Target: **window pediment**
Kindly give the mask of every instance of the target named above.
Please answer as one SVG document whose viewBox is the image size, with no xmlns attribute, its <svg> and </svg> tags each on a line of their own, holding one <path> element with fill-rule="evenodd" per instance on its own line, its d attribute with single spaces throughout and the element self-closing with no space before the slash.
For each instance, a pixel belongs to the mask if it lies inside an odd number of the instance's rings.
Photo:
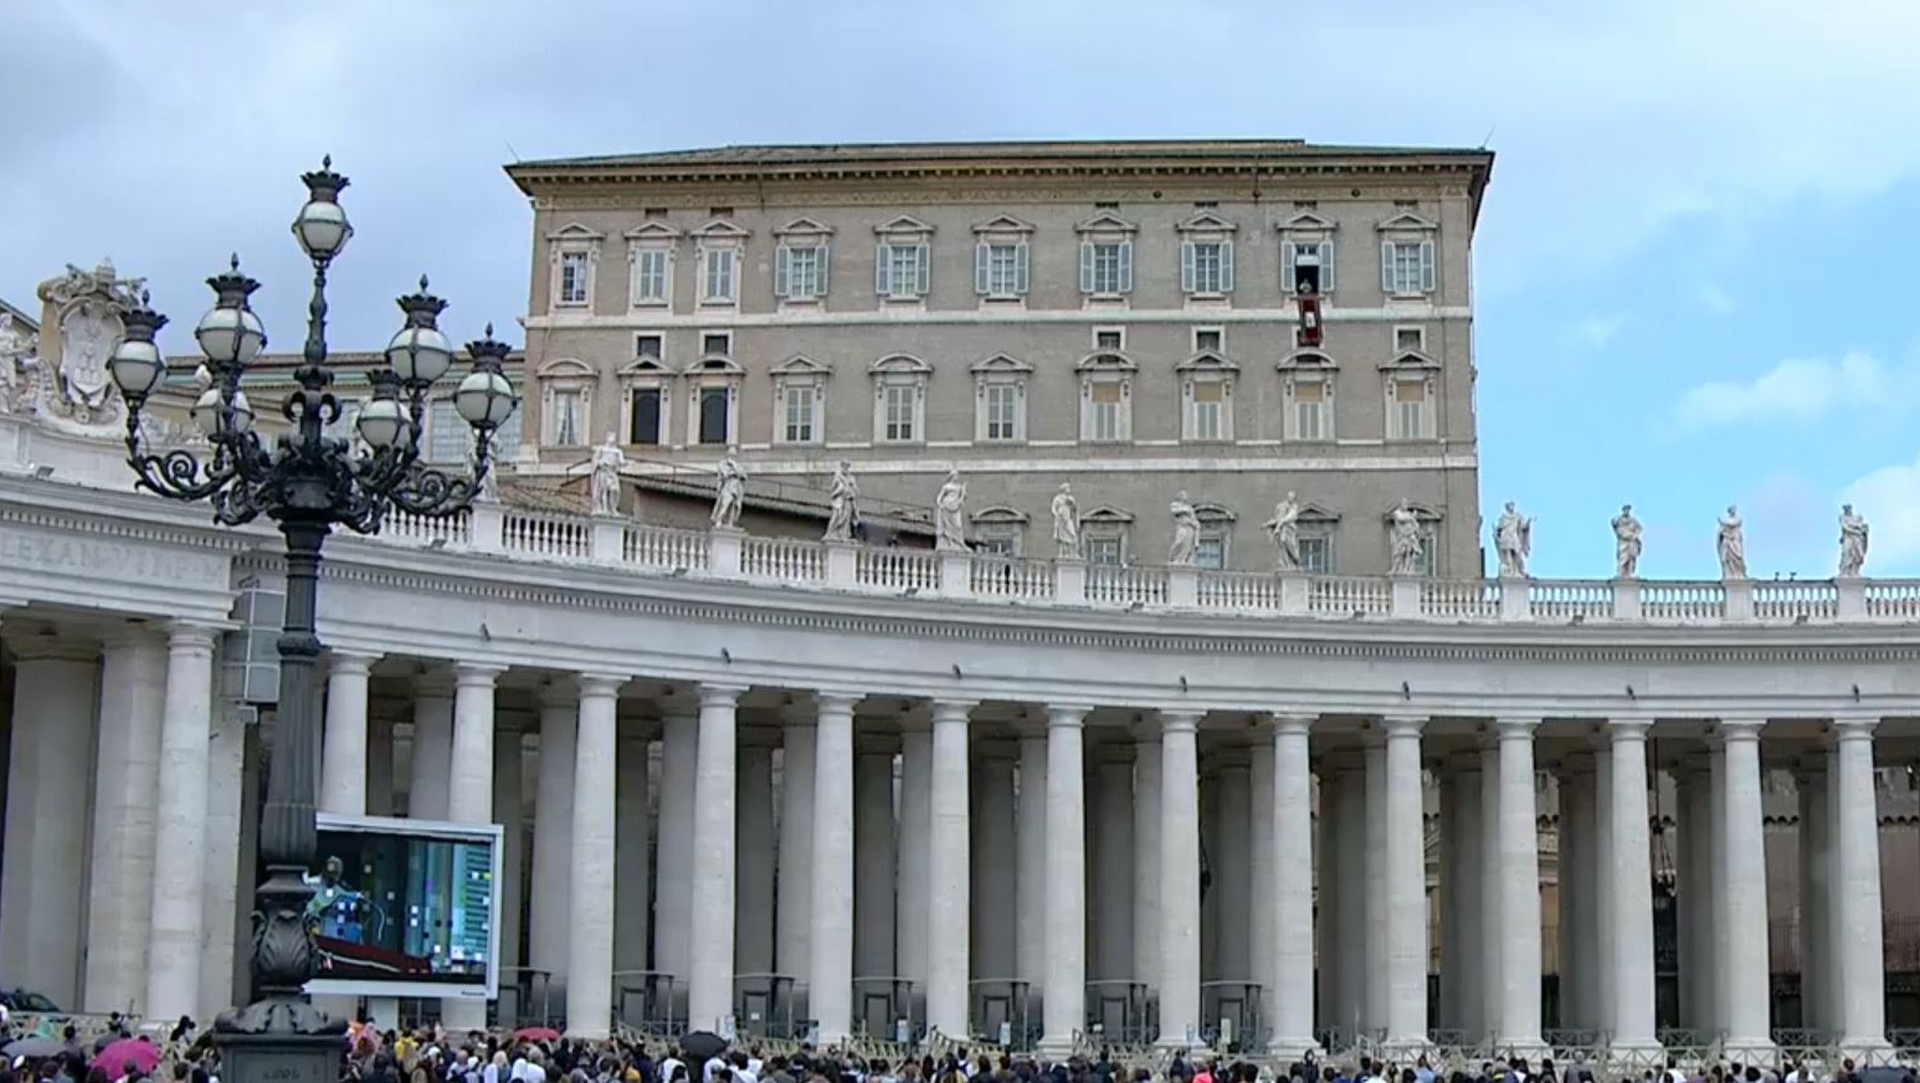
<svg viewBox="0 0 1920 1083">
<path fill-rule="evenodd" d="M 603 240 L 604 234 L 576 221 L 548 233 L 545 238 L 551 241 L 570 241 L 593 242 Z"/>
<path fill-rule="evenodd" d="M 690 374 L 707 375 L 742 376 L 745 370 L 728 355 L 711 354 L 702 357 L 687 367 L 686 372 Z"/>
<path fill-rule="evenodd" d="M 1424 523 L 1439 522 L 1443 517 L 1440 512 L 1430 506 L 1417 502 L 1408 501 L 1408 505 L 1418 520 Z M 1397 503 L 1388 507 L 1382 515 L 1383 522 L 1391 524 L 1393 515 L 1398 505 Z"/>
<path fill-rule="evenodd" d="M 1299 520 L 1320 523 L 1334 523 L 1339 521 L 1341 517 L 1340 513 L 1313 502 L 1307 502 L 1300 505 L 1298 516 Z"/>
<path fill-rule="evenodd" d="M 824 241 L 832 236 L 834 229 L 808 217 L 803 216 L 788 223 L 774 232 L 774 236 L 786 240 L 810 241 L 815 240 Z"/>
<path fill-rule="evenodd" d="M 704 242 L 742 243 L 751 235 L 749 231 L 729 220 L 716 218 L 690 232 L 692 236 Z"/>
<path fill-rule="evenodd" d="M 1378 367 L 1383 371 L 1436 371 L 1442 368 L 1440 362 L 1423 352 L 1417 351 L 1404 351 Z"/>
<path fill-rule="evenodd" d="M 1231 234 L 1237 230 L 1236 224 L 1211 211 L 1203 210 L 1176 226 L 1177 230 L 1183 233 L 1218 234 Z"/>
<path fill-rule="evenodd" d="M 1030 364 L 1005 354 L 997 354 L 971 365 L 970 371 L 979 375 L 992 375 L 996 374 L 1017 375 L 1029 374 L 1034 370 Z"/>
<path fill-rule="evenodd" d="M 1196 517 L 1205 522 L 1232 522 L 1237 521 L 1237 514 L 1230 508 L 1222 504 L 1209 502 L 1196 502 L 1193 506 Z"/>
<path fill-rule="evenodd" d="M 874 227 L 875 234 L 884 240 L 899 238 L 923 238 L 931 235 L 935 231 L 933 226 L 910 215 L 901 215 Z"/>
<path fill-rule="evenodd" d="M 992 523 L 1025 524 L 1031 521 L 1028 513 L 1012 507 L 1001 505 L 987 508 L 970 515 L 972 521 L 978 523 Z"/>
<path fill-rule="evenodd" d="M 1097 351 L 1086 356 L 1076 366 L 1076 372 L 1137 372 L 1138 366 L 1133 360 L 1123 353 L 1115 351 Z"/>
<path fill-rule="evenodd" d="M 1119 234 L 1130 235 L 1137 232 L 1138 226 L 1122 218 L 1117 214 L 1110 211 L 1102 211 L 1076 225 L 1076 232 L 1083 234 L 1105 234 L 1112 235 Z"/>
<path fill-rule="evenodd" d="M 1283 371 L 1322 371 L 1337 372 L 1340 366 L 1328 355 L 1321 350 L 1295 350 L 1278 361 L 1276 367 Z"/>
<path fill-rule="evenodd" d="M 831 366 L 814 360 L 804 355 L 797 354 L 772 368 L 770 373 L 777 377 L 823 377 L 830 376 L 832 372 Z"/>
<path fill-rule="evenodd" d="M 1210 372 L 1226 374 L 1237 373 L 1240 367 L 1224 355 L 1215 351 L 1201 351 L 1176 366 L 1176 371 L 1187 373 Z"/>
<path fill-rule="evenodd" d="M 539 367 L 535 375 L 543 379 L 564 377 L 591 378 L 596 375 L 595 369 L 584 361 L 569 357 L 550 360 Z"/>
<path fill-rule="evenodd" d="M 1377 230 L 1384 233 L 1426 233 L 1438 230 L 1438 224 L 1410 211 L 1403 211 L 1378 223 Z"/>
<path fill-rule="evenodd" d="M 1132 524 L 1136 518 L 1131 512 L 1109 505 L 1102 505 L 1082 514 L 1080 520 L 1083 524 L 1092 523 Z"/>
<path fill-rule="evenodd" d="M 926 375 L 932 372 L 932 367 L 922 360 L 911 355 L 899 354 L 879 359 L 871 364 L 869 370 L 873 375 Z"/>
<path fill-rule="evenodd" d="M 651 219 L 625 232 L 623 236 L 630 241 L 647 241 L 670 242 L 677 240 L 681 235 L 681 231 L 667 223 L 658 219 Z"/>
<path fill-rule="evenodd" d="M 1278 226 L 1283 233 L 1331 233 L 1338 227 L 1334 221 L 1310 211 L 1303 211 L 1293 216 Z"/>
<path fill-rule="evenodd" d="M 974 233 L 980 235 L 992 234 L 1001 235 L 1029 235 L 1035 231 L 1035 226 L 1011 215 L 1001 214 L 977 224 L 972 227 Z"/>
<path fill-rule="evenodd" d="M 624 377 L 649 376 L 670 377 L 676 374 L 675 370 L 665 364 L 657 358 L 650 356 L 641 356 L 618 370 L 617 375 Z"/>
</svg>

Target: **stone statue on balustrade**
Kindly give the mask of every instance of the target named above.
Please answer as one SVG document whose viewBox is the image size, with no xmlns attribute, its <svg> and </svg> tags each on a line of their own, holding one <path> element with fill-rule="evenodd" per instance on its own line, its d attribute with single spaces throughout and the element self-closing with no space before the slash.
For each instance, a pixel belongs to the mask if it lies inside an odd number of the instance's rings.
<svg viewBox="0 0 1920 1083">
<path fill-rule="evenodd" d="M 1052 535 L 1056 546 L 1056 559 L 1077 560 L 1082 558 L 1078 507 L 1068 482 L 1062 482 L 1058 490 L 1051 500 Z"/>
<path fill-rule="evenodd" d="M 742 510 L 746 475 L 735 456 L 735 450 L 730 448 L 717 467 L 717 483 L 716 496 L 711 515 L 712 527 L 723 529 L 738 529 L 738 521 Z"/>
<path fill-rule="evenodd" d="M 1637 575 L 1637 563 L 1643 548 L 1643 526 L 1632 512 L 1631 505 L 1623 505 L 1620 514 L 1613 519 L 1611 524 L 1616 540 L 1616 579 L 1631 579 Z"/>
<path fill-rule="evenodd" d="M 829 516 L 824 538 L 827 542 L 848 542 L 852 540 L 855 521 L 858 487 L 848 460 L 842 460 L 837 463 L 830 479 L 829 492 Z"/>
<path fill-rule="evenodd" d="M 591 456 L 590 493 L 591 512 L 596 515 L 613 516 L 619 515 L 620 476 L 625 463 L 625 455 L 618 445 L 616 435 L 609 431 L 603 444 L 594 449 Z"/>
<path fill-rule="evenodd" d="M 1719 520 L 1716 546 L 1723 580 L 1738 580 L 1748 578 L 1744 541 L 1743 523 L 1736 506 L 1730 505 Z"/>
<path fill-rule="evenodd" d="M 1276 546 L 1276 568 L 1279 573 L 1299 572 L 1302 566 L 1297 525 L 1301 510 L 1294 492 L 1289 491 L 1284 499 L 1276 505 L 1273 517 L 1263 525 Z"/>
<path fill-rule="evenodd" d="M 38 336 L 23 323 L 16 323 L 12 313 L 0 311 L 0 413 L 25 412 L 31 405 L 37 378 Z"/>
<path fill-rule="evenodd" d="M 1190 567 L 1196 563 L 1200 526 L 1196 510 L 1189 500 L 1187 492 L 1181 491 L 1170 505 L 1170 511 L 1173 521 L 1173 533 L 1168 556 L 1168 565 L 1174 567 Z"/>
<path fill-rule="evenodd" d="M 1390 513 L 1390 574 L 1394 576 L 1416 576 L 1422 573 L 1425 540 L 1417 514 L 1407 499 L 1403 498 Z"/>
<path fill-rule="evenodd" d="M 1519 515 L 1514 502 L 1508 501 L 1496 525 L 1494 539 L 1499 561 L 1499 574 L 1501 578 L 1523 578 L 1527 577 L 1526 562 L 1530 555 L 1532 519 Z"/>
<path fill-rule="evenodd" d="M 1860 577 L 1868 554 L 1869 534 L 1868 525 L 1864 517 L 1855 512 L 1851 504 L 1845 504 L 1839 519 L 1840 536 L 1839 540 L 1840 552 L 1838 576 L 1842 578 Z"/>
<path fill-rule="evenodd" d="M 967 488 L 957 469 L 950 469 L 946 479 L 938 491 L 933 509 L 936 545 L 936 550 L 947 552 L 968 552 L 966 538 L 967 520 L 964 508 Z"/>
</svg>

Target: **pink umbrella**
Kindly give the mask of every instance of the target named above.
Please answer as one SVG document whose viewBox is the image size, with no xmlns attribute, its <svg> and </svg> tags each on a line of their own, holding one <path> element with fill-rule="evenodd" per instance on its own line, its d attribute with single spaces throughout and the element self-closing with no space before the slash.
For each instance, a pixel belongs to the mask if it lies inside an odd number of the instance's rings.
<svg viewBox="0 0 1920 1083">
<path fill-rule="evenodd" d="M 142 1074 L 152 1074 L 160 1062 L 161 1051 L 154 1043 L 144 1038 L 118 1040 L 105 1047 L 92 1061 L 92 1066 L 102 1069 L 112 1078 L 117 1078 L 127 1062 L 132 1062 Z"/>
</svg>

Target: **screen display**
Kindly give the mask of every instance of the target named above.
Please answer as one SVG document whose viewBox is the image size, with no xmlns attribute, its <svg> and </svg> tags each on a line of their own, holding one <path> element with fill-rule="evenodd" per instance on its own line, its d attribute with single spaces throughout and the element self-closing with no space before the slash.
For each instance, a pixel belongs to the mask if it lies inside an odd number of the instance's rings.
<svg viewBox="0 0 1920 1083">
<path fill-rule="evenodd" d="M 458 825 L 396 819 L 320 816 L 317 865 L 306 877 L 312 892 L 305 917 L 319 953 L 317 974 L 308 992 L 379 996 L 493 997 L 497 988 L 498 826 Z"/>
</svg>

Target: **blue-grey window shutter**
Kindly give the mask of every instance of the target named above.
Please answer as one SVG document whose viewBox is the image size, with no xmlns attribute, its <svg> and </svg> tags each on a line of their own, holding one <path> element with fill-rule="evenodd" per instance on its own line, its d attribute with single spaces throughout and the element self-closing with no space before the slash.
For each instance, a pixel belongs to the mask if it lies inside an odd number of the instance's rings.
<svg viewBox="0 0 1920 1083">
<path fill-rule="evenodd" d="M 915 293 L 924 296 L 930 293 L 930 245 L 924 241 L 916 246 L 917 280 Z"/>
<path fill-rule="evenodd" d="M 1420 256 L 1421 260 L 1422 290 L 1429 292 L 1435 291 L 1436 286 L 1435 243 L 1430 239 L 1421 242 Z"/>
<path fill-rule="evenodd" d="M 791 288 L 791 267 L 792 249 L 785 244 L 777 246 L 776 253 L 774 287 L 773 292 L 776 297 L 784 298 L 788 296 Z"/>
<path fill-rule="evenodd" d="M 1320 264 L 1320 288 L 1322 293 L 1332 292 L 1334 285 L 1334 243 L 1330 240 L 1321 241 L 1318 247 Z"/>
<path fill-rule="evenodd" d="M 890 295 L 891 244 L 881 243 L 876 246 L 876 268 L 875 291 L 878 296 L 885 297 Z"/>
<path fill-rule="evenodd" d="M 1094 244 L 1089 240 L 1083 240 L 1081 244 L 1080 257 L 1080 288 L 1083 293 L 1094 293 Z"/>
<path fill-rule="evenodd" d="M 1395 246 L 1392 241 L 1383 241 L 1380 246 L 1381 258 L 1381 280 L 1383 292 L 1391 295 L 1394 291 L 1394 264 Z"/>
<path fill-rule="evenodd" d="M 1024 296 L 1029 291 L 1029 245 L 1023 241 L 1015 245 L 1015 290 L 1017 294 Z"/>
<path fill-rule="evenodd" d="M 1282 262 L 1282 283 L 1283 293 L 1292 294 L 1297 291 L 1297 258 L 1298 246 L 1292 240 L 1283 240 L 1281 244 Z"/>
<path fill-rule="evenodd" d="M 823 241 L 817 248 L 817 285 L 818 295 L 824 297 L 829 289 L 830 243 Z"/>
<path fill-rule="evenodd" d="M 1220 243 L 1220 290 L 1224 293 L 1233 292 L 1234 285 L 1233 242 L 1229 240 Z"/>
<path fill-rule="evenodd" d="M 1132 260 L 1132 240 L 1121 241 L 1119 249 L 1119 292 L 1126 293 L 1131 292 L 1133 275 Z"/>
<path fill-rule="evenodd" d="M 990 276 L 991 246 L 986 241 L 982 240 L 976 244 L 976 273 L 975 280 L 976 294 L 987 295 L 991 289 Z"/>
<path fill-rule="evenodd" d="M 1191 293 L 1196 290 L 1196 255 L 1194 241 L 1182 241 L 1181 250 L 1181 287 L 1184 292 Z"/>
</svg>

